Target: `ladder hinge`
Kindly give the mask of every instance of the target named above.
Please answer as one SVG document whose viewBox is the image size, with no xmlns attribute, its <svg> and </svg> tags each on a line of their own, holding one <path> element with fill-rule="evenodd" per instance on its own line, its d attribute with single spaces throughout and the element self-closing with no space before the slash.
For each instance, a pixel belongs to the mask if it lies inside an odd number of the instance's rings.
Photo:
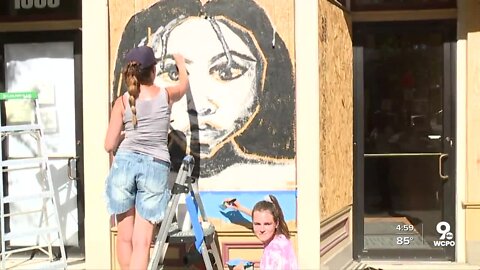
<svg viewBox="0 0 480 270">
<path fill-rule="evenodd" d="M 193 183 L 191 184 L 195 183 L 196 179 L 196 178 L 191 176 L 187 176 L 187 183 Z"/>
<path fill-rule="evenodd" d="M 188 193 L 189 192 L 189 188 L 186 186 L 175 183 L 174 184 L 172 188 L 172 194 Z"/>
</svg>

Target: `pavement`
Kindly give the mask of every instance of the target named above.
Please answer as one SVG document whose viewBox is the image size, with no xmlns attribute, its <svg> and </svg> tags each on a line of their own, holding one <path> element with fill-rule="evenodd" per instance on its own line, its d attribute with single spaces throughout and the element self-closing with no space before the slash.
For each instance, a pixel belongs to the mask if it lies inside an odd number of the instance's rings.
<svg viewBox="0 0 480 270">
<path fill-rule="evenodd" d="M 408 261 L 402 262 L 394 261 L 363 261 L 359 262 L 353 262 L 342 270 L 480 270 L 480 265 L 475 265 L 462 263 L 448 262 L 422 262 L 414 261 L 410 262 Z"/>
</svg>

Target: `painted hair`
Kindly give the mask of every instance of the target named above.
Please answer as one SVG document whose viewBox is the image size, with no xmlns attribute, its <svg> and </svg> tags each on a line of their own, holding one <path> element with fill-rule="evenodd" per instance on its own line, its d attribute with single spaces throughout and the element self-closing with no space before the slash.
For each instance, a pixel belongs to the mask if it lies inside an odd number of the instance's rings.
<svg viewBox="0 0 480 270">
<path fill-rule="evenodd" d="M 140 63 L 133 61 L 129 61 L 125 66 L 122 73 L 129 96 L 129 103 L 132 114 L 132 123 L 135 128 L 137 124 L 136 109 L 136 99 L 138 98 L 140 91 L 140 84 L 150 84 L 154 81 L 151 76 L 151 72 L 153 68 L 153 66 L 148 67 L 144 68 L 140 68 Z"/>
<path fill-rule="evenodd" d="M 265 200 L 257 202 L 253 208 L 252 213 L 252 217 L 255 212 L 268 211 L 272 214 L 275 223 L 278 223 L 278 226 L 276 230 L 276 235 L 283 234 L 286 238 L 290 239 L 290 233 L 286 222 L 284 216 L 283 212 L 278 202 L 278 201 L 274 195 L 268 195 Z"/>
<path fill-rule="evenodd" d="M 255 56 L 263 55 L 264 63 L 256 63 L 262 67 L 257 67 L 262 73 L 257 84 L 257 102 L 260 106 L 254 118 L 249 122 L 248 127 L 234 137 L 232 144 L 225 144 L 209 161 L 200 159 L 196 166 L 201 164 L 202 168 L 200 177 L 207 177 L 213 175 L 234 164 L 258 160 L 264 163 L 274 164 L 292 160 L 295 156 L 295 89 L 293 65 L 287 47 L 273 26 L 264 10 L 253 0 L 232 1 L 228 0 L 211 0 L 202 5 L 199 0 L 173 0 L 169 1 L 159 1 L 131 17 L 125 28 L 120 41 L 114 73 L 113 90 L 113 98 L 126 91 L 119 83 L 118 71 L 120 66 L 119 61 L 128 49 L 145 43 L 150 28 L 153 33 L 162 28 L 167 34 L 187 17 L 200 17 L 210 21 L 214 30 L 218 34 L 216 22 L 220 22 L 227 26 L 244 42 L 249 46 Z M 183 158 L 184 153 L 173 154 Z M 190 146 L 195 157 L 195 147 Z"/>
</svg>

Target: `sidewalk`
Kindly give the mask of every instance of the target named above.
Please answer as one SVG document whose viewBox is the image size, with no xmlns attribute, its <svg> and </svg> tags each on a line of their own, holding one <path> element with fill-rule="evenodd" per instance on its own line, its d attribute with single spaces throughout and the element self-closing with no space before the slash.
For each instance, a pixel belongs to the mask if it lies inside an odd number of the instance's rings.
<svg viewBox="0 0 480 270">
<path fill-rule="evenodd" d="M 32 269 L 36 268 L 37 265 L 41 265 L 46 261 L 43 259 L 37 259 L 9 258 L 7 261 L 7 269 L 17 270 L 24 269 Z M 85 268 L 85 264 L 84 259 L 74 258 L 70 259 L 67 259 L 67 269 L 70 270 L 84 270 Z"/>
<path fill-rule="evenodd" d="M 363 261 L 361 262 L 357 262 L 354 264 L 348 265 L 350 266 L 344 270 L 405 270 L 409 269 L 414 270 L 480 270 L 480 265 L 474 265 L 462 263 L 444 262 L 418 262 L 414 261 L 410 262 L 402 262 L 394 261 L 396 262 L 382 261 Z"/>
</svg>

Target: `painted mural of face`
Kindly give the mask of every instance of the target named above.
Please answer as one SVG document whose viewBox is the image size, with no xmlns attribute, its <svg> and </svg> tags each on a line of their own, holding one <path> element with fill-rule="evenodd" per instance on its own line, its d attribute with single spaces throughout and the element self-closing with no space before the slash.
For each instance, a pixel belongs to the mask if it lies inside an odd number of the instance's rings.
<svg viewBox="0 0 480 270">
<path fill-rule="evenodd" d="M 218 25 L 226 43 L 231 57 L 230 63 L 219 39 L 211 24 L 208 20 L 197 17 L 190 17 L 172 30 L 167 42 L 164 65 L 164 70 L 157 73 L 156 83 L 162 85 L 177 80 L 174 62 L 172 53 L 180 53 L 184 56 L 189 74 L 191 97 L 188 93 L 182 99 L 173 106 L 171 116 L 173 129 L 183 132 L 186 136 L 188 145 L 195 143 L 200 144 L 200 157 L 210 157 L 237 133 L 242 129 L 253 115 L 257 104 L 257 80 L 256 59 L 248 46 L 228 27 L 224 23 L 217 21 Z M 191 132 L 190 124 L 198 124 L 198 132 Z"/>
</svg>

